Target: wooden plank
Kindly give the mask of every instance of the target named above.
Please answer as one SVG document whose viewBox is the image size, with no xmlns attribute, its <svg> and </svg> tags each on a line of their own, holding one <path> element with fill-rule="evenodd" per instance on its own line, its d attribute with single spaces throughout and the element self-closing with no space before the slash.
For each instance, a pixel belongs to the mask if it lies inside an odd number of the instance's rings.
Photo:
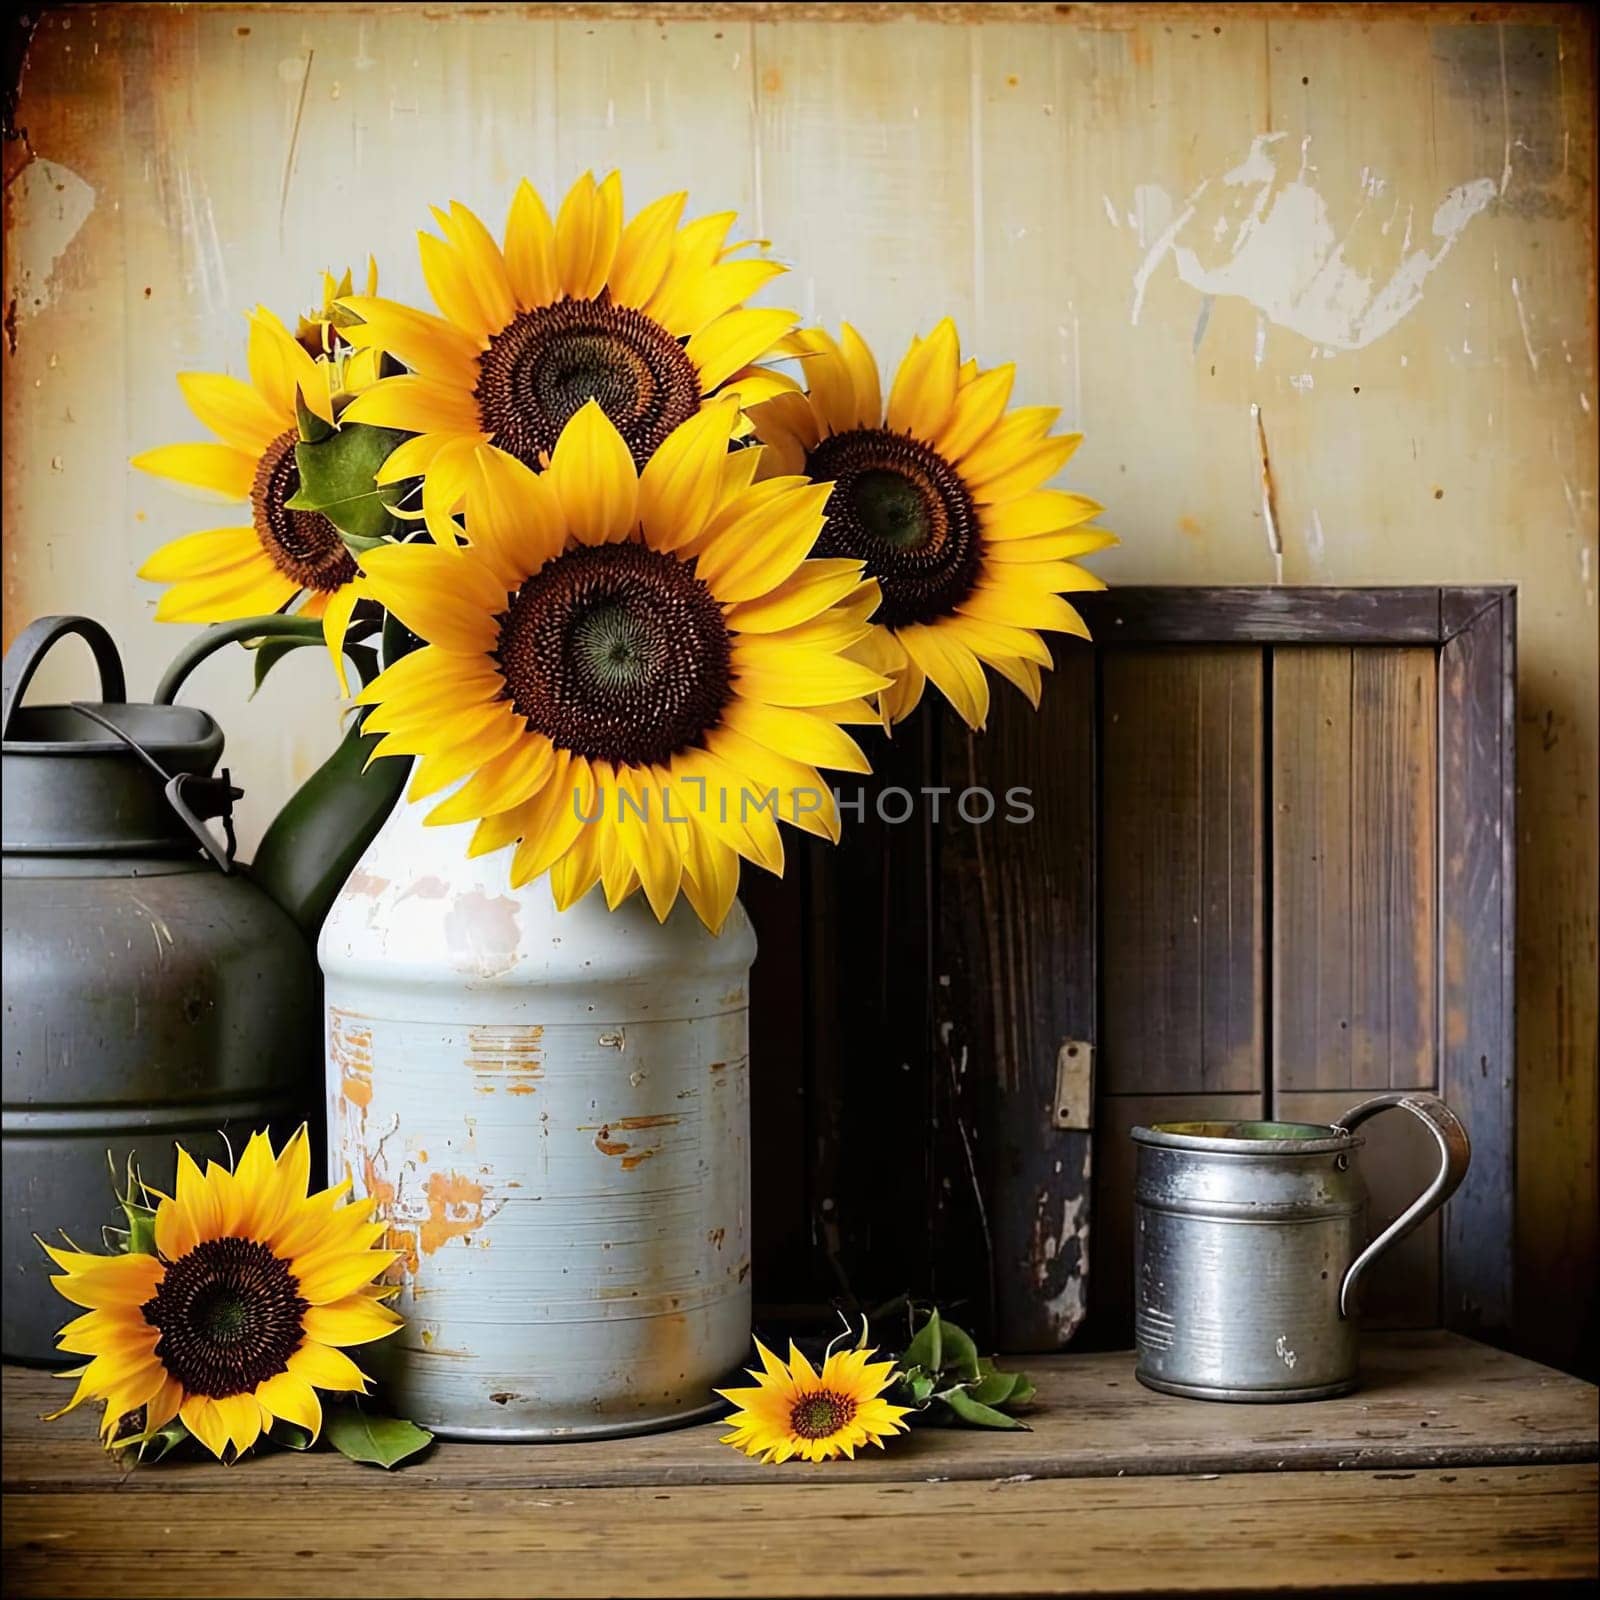
<svg viewBox="0 0 1600 1600">
<path fill-rule="evenodd" d="M 416 1486 L 403 1475 L 375 1490 L 368 1475 L 345 1465 L 316 1498 L 261 1497 L 236 1473 L 226 1494 L 169 1498 L 155 1517 L 130 1519 L 111 1491 L 8 1498 L 3 1509 L 8 1593 L 20 1596 L 205 1595 L 274 1596 L 307 1591 L 404 1596 L 732 1596 L 1260 1593 L 1406 1583 L 1408 1593 L 1432 1585 L 1593 1577 L 1597 1471 L 1587 1466 L 1445 1472 L 1273 1474 L 1243 1479 L 1200 1478 L 884 1486 L 861 1482 L 848 1463 L 822 1469 L 793 1463 L 749 1487 L 589 1490 L 549 1499 L 496 1487 L 463 1499 Z"/>
<path fill-rule="evenodd" d="M 1411 586 L 1344 588 L 1329 586 L 1216 587 L 1215 586 L 1124 586 L 1073 597 L 1098 642 L 1105 645 L 1136 644 L 1437 644 L 1443 638 L 1440 588 Z"/>
<path fill-rule="evenodd" d="M 1360 1311 L 1363 1326 L 1369 1329 L 1437 1327 L 1440 1320 L 1440 1213 L 1436 1214 L 1387 1252 L 1363 1278 Z M 1403 1111 L 1385 1112 L 1364 1124 L 1359 1135 L 1365 1142 L 1357 1161 L 1370 1195 L 1366 1237 L 1376 1236 L 1427 1187 L 1438 1165 L 1437 1144 L 1422 1123 Z M 1331 1123 L 1360 1097 L 1345 1090 L 1277 1094 L 1273 1114 L 1282 1120 Z"/>
<path fill-rule="evenodd" d="M 1262 661 L 1260 651 L 1246 649 L 1108 650 L 1102 666 L 1103 810 L 1101 921 L 1105 1008 L 1102 1030 L 1102 1082 L 1109 1094 L 1216 1093 L 1249 1091 L 1263 1079 L 1262 791 Z"/>
<path fill-rule="evenodd" d="M 1120 1348 L 1133 1342 L 1133 1266 L 1134 1184 L 1136 1149 L 1130 1134 L 1134 1127 L 1162 1122 L 1204 1120 L 1249 1120 L 1265 1115 L 1265 1092 L 1259 1087 L 1248 1093 L 1156 1096 L 1104 1096 L 1098 1104 L 1093 1215 L 1096 1244 L 1094 1269 L 1090 1284 L 1091 1317 L 1089 1335 L 1095 1346 Z"/>
<path fill-rule="evenodd" d="M 1017 1476 L 1085 1478 L 1199 1472 L 1245 1473 L 1327 1469 L 1410 1470 L 1486 1465 L 1519 1466 L 1595 1460 L 1597 1419 L 1595 1387 L 1485 1345 L 1436 1330 L 1370 1335 L 1363 1342 L 1362 1387 L 1353 1395 L 1306 1406 L 1229 1406 L 1158 1396 L 1133 1380 L 1131 1352 L 1029 1357 L 1022 1364 L 1040 1387 L 1028 1432 L 918 1429 L 883 1452 L 868 1451 L 847 1468 L 852 1481 L 919 1483 L 933 1476 L 962 1481 Z M 272 1451 L 223 1474 L 190 1456 L 126 1475 L 95 1447 L 90 1418 L 79 1413 L 49 1424 L 39 1418 L 62 1403 L 65 1382 L 38 1371 L 7 1367 L 3 1379 L 5 1426 L 3 1476 L 5 1495 L 104 1486 L 139 1501 L 193 1494 L 214 1498 L 238 1484 L 259 1495 L 317 1492 L 347 1480 L 371 1488 L 371 1475 L 346 1471 L 335 1456 Z M 746 1485 L 773 1481 L 773 1471 L 719 1443 L 724 1427 L 716 1422 L 637 1438 L 593 1442 L 486 1446 L 442 1442 L 384 1484 L 404 1482 L 469 1495 L 498 1487 L 519 1490 L 706 1484 Z M 786 1476 L 807 1476 L 798 1463 Z"/>
<path fill-rule="evenodd" d="M 917 799 L 905 815 L 905 801 L 934 781 L 939 708 L 930 702 L 895 730 L 893 739 L 860 729 L 874 769 L 871 779 L 839 775 L 843 842 L 805 851 L 812 907 L 811 1010 L 814 1032 L 804 1100 L 812 1247 L 809 1299 L 822 1309 L 834 1297 L 847 1306 L 870 1307 L 907 1292 L 930 1293 L 935 1266 L 932 1247 L 935 1171 L 932 947 L 936 923 L 931 810 Z M 987 1263 L 970 1252 L 952 1265 L 952 1297 L 982 1296 Z M 789 1280 L 798 1296 L 807 1278 L 790 1262 Z"/>
<path fill-rule="evenodd" d="M 1039 712 L 998 684 L 988 731 L 976 737 L 945 716 L 939 868 L 941 936 L 937 955 L 935 1076 L 950 1096 L 939 1104 L 941 1204 L 951 1190 L 976 1190 L 983 1245 L 992 1263 L 992 1342 L 1018 1350 L 1058 1350 L 1082 1323 L 1091 1250 L 1089 1190 L 1093 1136 L 1087 1124 L 1062 1129 L 1055 1116 L 1058 1073 L 1069 1040 L 1090 1048 L 1096 1036 L 1094 656 L 1069 641 L 1057 647 L 1058 666 Z M 936 1251 L 941 1283 L 964 1240 L 941 1228 Z"/>
<path fill-rule="evenodd" d="M 1509 1329 L 1513 1313 L 1516 1159 L 1514 932 L 1515 902 L 1515 595 L 1508 594 L 1444 646 L 1440 660 L 1441 772 L 1442 1090 L 1468 1127 L 1474 1151 L 1469 1174 L 1444 1215 L 1444 1316 L 1450 1327 L 1490 1333 Z M 1574 1262 L 1576 1281 L 1593 1277 Z"/>
<path fill-rule="evenodd" d="M 1432 650 L 1278 648 L 1272 660 L 1274 916 L 1274 1083 L 1280 1092 L 1432 1086 L 1436 1079 L 1436 656 Z"/>
</svg>

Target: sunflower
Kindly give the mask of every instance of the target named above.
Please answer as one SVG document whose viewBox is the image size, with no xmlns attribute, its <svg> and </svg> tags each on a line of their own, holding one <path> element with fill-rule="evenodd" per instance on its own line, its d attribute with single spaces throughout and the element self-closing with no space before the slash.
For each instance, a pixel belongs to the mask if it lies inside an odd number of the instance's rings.
<svg viewBox="0 0 1600 1600">
<path fill-rule="evenodd" d="M 739 1408 L 728 1420 L 733 1430 L 720 1441 L 771 1464 L 794 1457 L 817 1462 L 840 1455 L 853 1458 L 856 1449 L 870 1443 L 882 1448 L 884 1439 L 905 1430 L 908 1408 L 892 1405 L 879 1397 L 895 1378 L 893 1361 L 872 1363 L 873 1350 L 860 1349 L 828 1354 L 818 1374 L 792 1342 L 788 1364 L 755 1341 L 765 1371 L 749 1370 L 756 1386 L 716 1391 Z"/>
<path fill-rule="evenodd" d="M 818 555 L 863 560 L 882 590 L 879 628 L 858 655 L 895 680 L 878 699 L 885 726 L 901 720 L 917 705 L 930 679 L 973 729 L 985 725 L 990 700 L 985 664 L 1012 682 L 1037 706 L 1043 672 L 1053 665 L 1040 628 L 1088 637 L 1084 622 L 1061 593 L 1105 587 L 1071 559 L 1116 543 L 1115 535 L 1087 525 L 1103 508 L 1085 496 L 1039 487 L 1069 461 L 1082 436 L 1049 434 L 1059 411 L 1044 406 L 1007 410 L 1015 371 L 1011 364 L 987 371 L 961 359 L 956 327 L 946 318 L 924 339 L 914 340 L 883 405 L 877 362 L 856 331 L 845 324 L 838 342 L 822 330 L 807 330 L 784 341 L 787 353 L 798 356 L 810 387 L 755 403 L 748 414 L 756 435 L 768 448 L 766 470 L 801 474 L 833 486 Z"/>
<path fill-rule="evenodd" d="M 350 1184 L 307 1196 L 311 1156 L 304 1127 L 275 1156 L 266 1133 L 253 1135 L 233 1172 L 212 1162 L 204 1173 L 180 1147 L 174 1197 L 161 1196 L 154 1217 L 155 1252 L 104 1256 L 44 1246 L 63 1274 L 51 1280 L 63 1297 L 88 1310 L 59 1332 L 60 1349 L 93 1358 L 71 1374 L 79 1385 L 59 1416 L 88 1400 L 105 1401 L 101 1437 L 111 1438 L 124 1416 L 143 1410 L 143 1428 L 115 1443 L 138 1443 L 176 1418 L 219 1459 L 231 1443 L 236 1459 L 279 1417 L 317 1436 L 322 1416 L 316 1389 L 364 1392 L 367 1380 L 341 1348 L 384 1337 L 402 1323 L 379 1299 L 393 1291 L 372 1282 L 395 1256 L 372 1248 L 386 1227 L 370 1220 L 371 1202 L 340 1203 Z"/>
<path fill-rule="evenodd" d="M 247 355 L 250 382 L 222 374 L 182 373 L 177 382 L 196 417 L 216 435 L 216 442 L 173 444 L 134 456 L 133 466 L 224 501 L 248 503 L 251 522 L 188 534 L 161 547 L 138 569 L 140 578 L 170 585 L 155 608 L 157 621 L 212 623 L 277 612 L 304 594 L 298 615 L 322 619 L 330 654 L 343 684 L 343 639 L 361 592 L 358 569 L 336 526 L 320 513 L 287 508 L 300 486 L 295 450 L 300 435 L 296 405 L 297 392 L 311 412 L 331 425 L 353 391 L 374 380 L 382 352 L 342 350 L 332 317 L 316 313 L 301 325 L 333 352 L 317 358 L 264 306 L 251 313 Z"/>
<path fill-rule="evenodd" d="M 474 213 L 458 203 L 434 213 L 442 237 L 419 234 L 422 270 L 440 317 L 367 296 L 343 302 L 365 325 L 342 330 L 353 343 L 388 349 L 413 371 L 381 382 L 352 407 L 351 419 L 412 432 L 378 475 L 387 484 L 422 475 L 424 507 L 434 528 L 459 507 L 476 447 L 489 441 L 535 471 L 542 469 L 567 423 L 590 399 L 597 400 L 642 468 L 662 442 L 715 394 L 738 393 L 746 403 L 795 387 L 790 379 L 754 366 L 798 320 L 792 311 L 746 307 L 743 302 L 785 269 L 769 259 L 732 259 L 745 246 L 724 243 L 737 214 L 721 212 L 679 226 L 687 195 L 674 193 L 647 205 L 624 227 L 621 180 L 615 172 L 599 184 L 587 173 L 571 187 L 553 224 L 535 188 L 525 179 L 514 194 L 501 247 Z"/>
<path fill-rule="evenodd" d="M 877 593 L 856 559 L 809 560 L 829 490 L 792 477 L 752 484 L 760 449 L 729 450 L 739 403 L 724 397 L 679 426 L 638 474 L 626 440 L 592 399 L 564 427 L 543 475 L 490 446 L 476 447 L 465 493 L 467 547 L 411 543 L 374 548 L 361 557 L 371 592 L 427 644 L 390 667 L 356 698 L 375 707 L 364 726 L 385 735 L 373 754 L 421 757 L 410 793 L 413 801 L 468 779 L 426 819 L 435 824 L 478 822 L 468 850 L 473 856 L 520 841 L 510 866 L 514 888 L 549 870 L 555 902 L 563 910 L 600 881 L 613 908 L 641 885 L 657 917 L 664 920 L 680 889 L 709 928 L 719 930 L 736 892 L 740 857 L 782 872 L 778 817 L 832 840 L 838 837 L 837 805 L 817 766 L 867 771 L 866 758 L 840 724 L 874 719 L 864 699 L 889 681 L 843 653 L 866 636 Z"/>
</svg>

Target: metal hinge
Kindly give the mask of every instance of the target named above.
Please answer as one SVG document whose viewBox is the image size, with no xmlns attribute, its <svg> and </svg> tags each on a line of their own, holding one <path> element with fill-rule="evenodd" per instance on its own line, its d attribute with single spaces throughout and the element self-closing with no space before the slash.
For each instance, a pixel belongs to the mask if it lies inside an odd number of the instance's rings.
<svg viewBox="0 0 1600 1600">
<path fill-rule="evenodd" d="M 1094 1046 L 1086 1041 L 1068 1039 L 1062 1042 L 1058 1050 L 1056 1087 L 1052 1123 L 1057 1130 L 1088 1131 L 1093 1127 L 1093 1076 Z"/>
</svg>

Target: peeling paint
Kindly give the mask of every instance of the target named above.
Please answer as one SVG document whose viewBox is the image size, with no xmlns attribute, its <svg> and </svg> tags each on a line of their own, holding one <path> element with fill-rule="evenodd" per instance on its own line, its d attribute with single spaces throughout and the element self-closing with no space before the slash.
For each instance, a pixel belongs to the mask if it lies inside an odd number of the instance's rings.
<svg viewBox="0 0 1600 1600">
<path fill-rule="evenodd" d="M 1140 185 L 1135 191 L 1141 245 L 1154 217 L 1162 220 L 1134 274 L 1131 322 L 1138 325 L 1149 285 L 1158 266 L 1170 256 L 1179 278 L 1206 297 L 1237 297 L 1256 307 L 1265 319 L 1330 350 L 1351 351 L 1367 347 L 1393 330 L 1420 302 L 1425 282 L 1449 255 L 1465 228 L 1501 191 L 1493 178 L 1480 178 L 1452 187 L 1430 212 L 1430 243 L 1411 247 L 1416 202 L 1406 205 L 1404 233 L 1394 235 L 1401 213 L 1398 197 L 1383 211 L 1387 182 L 1365 171 L 1354 187 L 1353 206 L 1336 220 L 1322 192 L 1311 183 L 1310 135 L 1300 139 L 1298 170 L 1286 180 L 1279 165 L 1287 134 L 1280 131 L 1255 136 L 1244 160 L 1215 178 L 1204 179 L 1178 207 L 1159 185 Z M 1258 336 L 1257 365 L 1264 341 Z"/>
<path fill-rule="evenodd" d="M 55 302 L 62 290 L 57 269 L 96 207 L 96 190 L 66 165 L 36 157 L 9 183 L 6 192 L 8 205 L 7 240 L 15 255 L 9 286 L 8 315 L 22 323 Z"/>
</svg>

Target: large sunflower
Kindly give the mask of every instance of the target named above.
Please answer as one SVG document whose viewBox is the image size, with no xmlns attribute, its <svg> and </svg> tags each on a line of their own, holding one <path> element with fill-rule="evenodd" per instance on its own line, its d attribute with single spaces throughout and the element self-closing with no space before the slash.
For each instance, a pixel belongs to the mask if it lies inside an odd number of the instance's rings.
<svg viewBox="0 0 1600 1600">
<path fill-rule="evenodd" d="M 794 385 L 782 375 L 753 367 L 798 320 L 792 311 L 744 307 L 744 301 L 785 269 L 767 258 L 732 259 L 743 246 L 724 243 L 737 214 L 722 212 L 679 226 L 687 196 L 676 192 L 651 203 L 624 226 L 621 180 L 615 172 L 599 184 L 587 173 L 572 186 L 553 224 L 536 190 L 524 179 L 512 200 L 502 248 L 473 213 L 458 203 L 433 212 L 443 238 L 419 234 L 422 269 L 440 317 L 387 300 L 361 296 L 344 302 L 366 325 L 343 330 L 352 341 L 388 349 L 413 371 L 381 382 L 351 408 L 352 419 L 413 432 L 379 474 L 384 483 L 424 476 L 424 506 L 434 530 L 459 507 L 477 445 L 489 443 L 541 471 L 568 421 L 593 398 L 625 440 L 638 467 L 713 394 L 738 393 L 746 404 Z"/>
<path fill-rule="evenodd" d="M 266 1134 L 253 1135 L 233 1172 L 211 1162 L 205 1174 L 180 1147 L 174 1197 L 161 1197 L 154 1218 L 155 1252 L 105 1256 L 45 1247 L 63 1274 L 51 1280 L 64 1298 L 88 1310 L 60 1331 L 60 1349 L 93 1358 L 73 1373 L 78 1388 L 60 1415 L 86 1401 L 105 1402 L 102 1436 L 111 1437 L 124 1417 L 143 1410 L 143 1429 L 116 1442 L 137 1443 L 177 1417 L 219 1459 L 231 1443 L 236 1457 L 279 1417 L 317 1435 L 322 1421 L 316 1389 L 364 1392 L 367 1380 L 340 1347 L 382 1338 L 402 1323 L 379 1299 L 393 1291 L 372 1281 L 395 1257 L 373 1247 L 386 1225 L 372 1222 L 369 1200 L 339 1205 L 350 1184 L 308 1195 L 310 1151 L 303 1127 L 275 1157 Z"/>
<path fill-rule="evenodd" d="M 184 373 L 177 379 L 190 408 L 218 441 L 161 446 L 132 458 L 134 467 L 200 491 L 204 496 L 249 505 L 250 523 L 187 534 L 161 547 L 138 569 L 140 578 L 170 585 L 155 608 L 159 621 L 213 623 L 277 612 L 304 594 L 298 615 L 322 619 L 330 653 L 343 682 L 343 639 L 361 592 L 358 569 L 336 526 L 320 513 L 287 508 L 299 488 L 297 392 L 311 411 L 330 425 L 347 410 L 345 397 L 374 379 L 381 353 L 345 349 L 331 306 L 302 322 L 304 343 L 263 306 L 251 314 L 247 357 L 250 382 L 222 374 Z M 305 346 L 314 340 L 329 353 L 316 358 Z"/>
<path fill-rule="evenodd" d="M 818 1462 L 840 1455 L 853 1458 L 855 1450 L 871 1443 L 881 1448 L 885 1438 L 904 1431 L 908 1410 L 879 1398 L 895 1377 L 893 1360 L 874 1364 L 872 1349 L 829 1353 L 819 1374 L 792 1342 L 788 1364 L 756 1341 L 764 1372 L 750 1371 L 756 1386 L 716 1391 L 739 1408 L 727 1421 L 733 1430 L 721 1440 L 767 1463 L 780 1463 L 793 1457 Z"/>
<path fill-rule="evenodd" d="M 736 892 L 740 857 L 782 871 L 778 818 L 836 840 L 837 805 L 817 766 L 867 771 L 867 761 L 840 723 L 873 720 L 865 700 L 888 680 L 843 653 L 866 636 L 877 593 L 856 559 L 809 560 L 829 490 L 792 477 L 751 484 L 760 449 L 729 450 L 739 405 L 725 397 L 678 426 L 639 474 L 625 440 L 593 400 L 566 423 L 543 475 L 490 446 L 476 447 L 465 492 L 467 548 L 412 543 L 373 549 L 361 558 L 372 593 L 428 644 L 391 667 L 357 697 L 374 706 L 365 727 L 385 735 L 375 753 L 419 756 L 413 800 L 469 779 L 427 818 L 436 824 L 478 821 L 469 852 L 476 855 L 520 841 L 510 868 L 514 887 L 550 871 L 554 899 L 564 909 L 600 881 L 612 908 L 640 886 L 663 920 L 681 889 L 708 927 L 719 930 Z"/>
<path fill-rule="evenodd" d="M 776 395 L 750 408 L 750 422 L 769 452 L 764 470 L 802 474 L 833 486 L 818 555 L 861 559 L 883 592 L 877 631 L 857 654 L 895 679 L 879 700 L 886 726 L 910 714 L 930 679 L 972 728 L 984 726 L 990 701 L 986 664 L 1019 687 L 1035 706 L 1051 659 L 1040 628 L 1088 636 L 1084 623 L 1061 593 L 1105 587 L 1071 559 L 1116 543 L 1115 535 L 1087 525 L 1103 508 L 1085 496 L 1039 487 L 1069 461 L 1082 436 L 1049 434 L 1059 411 L 1044 406 L 1007 410 L 1014 374 L 1011 364 L 985 372 L 961 359 L 955 325 L 945 318 L 927 338 L 914 340 L 883 405 L 877 362 L 856 331 L 845 324 L 838 342 L 822 330 L 807 330 L 786 340 L 785 350 L 800 357 L 809 390 Z"/>
</svg>

